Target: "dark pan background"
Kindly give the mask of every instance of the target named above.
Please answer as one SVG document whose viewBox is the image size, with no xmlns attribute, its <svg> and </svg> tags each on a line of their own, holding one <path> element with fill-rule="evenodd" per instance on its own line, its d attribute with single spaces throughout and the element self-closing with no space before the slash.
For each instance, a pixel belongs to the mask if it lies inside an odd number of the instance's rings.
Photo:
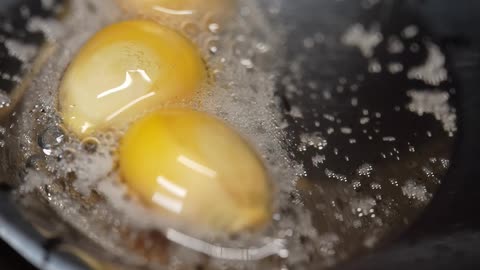
<svg viewBox="0 0 480 270">
<path fill-rule="evenodd" d="M 422 1 L 408 0 L 404 4 L 427 26 L 431 33 L 447 51 L 451 67 L 459 83 L 459 107 L 460 129 L 451 167 L 442 186 L 425 212 L 412 227 L 388 248 L 345 266 L 345 269 L 433 269 L 480 269 L 480 146 L 479 142 L 480 134 L 480 1 L 470 0 L 453 1 L 445 0 L 426 0 Z"/>
</svg>

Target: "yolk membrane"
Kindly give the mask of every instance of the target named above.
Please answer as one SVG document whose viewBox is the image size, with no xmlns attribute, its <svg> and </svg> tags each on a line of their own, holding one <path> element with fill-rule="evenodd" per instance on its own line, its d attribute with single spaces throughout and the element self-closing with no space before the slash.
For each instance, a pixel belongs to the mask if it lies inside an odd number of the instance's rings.
<svg viewBox="0 0 480 270">
<path fill-rule="evenodd" d="M 183 109 L 167 109 L 158 111 L 136 122 L 127 132 L 121 142 L 119 153 L 119 164 L 121 176 L 130 191 L 166 217 L 209 230 L 231 233 L 247 229 L 254 229 L 264 225 L 271 215 L 271 188 L 266 171 L 261 160 L 249 144 L 231 128 L 219 120 L 205 113 Z"/>
<path fill-rule="evenodd" d="M 66 126 L 78 136 L 83 137 L 93 132 L 107 128 L 122 125 L 146 112 L 163 105 L 190 99 L 200 90 L 207 76 L 206 67 L 195 45 L 175 31 L 150 21 L 134 20 L 117 23 L 109 26 L 99 32 L 85 44 L 68 68 L 60 85 L 59 103 L 60 111 Z"/>
<path fill-rule="evenodd" d="M 202 18 L 207 17 L 213 17 L 217 19 L 225 18 L 231 15 L 234 4 L 234 0 L 118 0 L 120 4 L 126 11 L 148 16 L 153 17 L 165 17 L 183 19 L 190 17 Z"/>
</svg>

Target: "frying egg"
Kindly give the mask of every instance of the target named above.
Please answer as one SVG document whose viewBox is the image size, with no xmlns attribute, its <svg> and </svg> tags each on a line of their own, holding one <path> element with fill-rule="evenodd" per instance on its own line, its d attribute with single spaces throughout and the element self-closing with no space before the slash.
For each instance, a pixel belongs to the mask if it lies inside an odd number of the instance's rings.
<svg viewBox="0 0 480 270">
<path fill-rule="evenodd" d="M 109 26 L 99 32 L 85 44 L 67 69 L 61 83 L 59 93 L 59 106 L 65 125 L 79 137 L 83 137 L 91 133 L 124 124 L 144 113 L 167 103 L 173 103 L 190 99 L 200 90 L 207 76 L 206 67 L 197 48 L 191 42 L 175 31 L 153 22 L 141 20 L 133 20 L 117 23 Z"/>
<path fill-rule="evenodd" d="M 234 130 L 221 121 L 205 113 L 186 109 L 165 109 L 153 113 L 133 124 L 121 141 L 119 152 L 119 168 L 121 176 L 128 189 L 147 205 L 168 218 L 215 232 L 230 233 L 259 228 L 270 219 L 272 191 L 266 171 L 261 160 L 249 144 Z"/>
</svg>

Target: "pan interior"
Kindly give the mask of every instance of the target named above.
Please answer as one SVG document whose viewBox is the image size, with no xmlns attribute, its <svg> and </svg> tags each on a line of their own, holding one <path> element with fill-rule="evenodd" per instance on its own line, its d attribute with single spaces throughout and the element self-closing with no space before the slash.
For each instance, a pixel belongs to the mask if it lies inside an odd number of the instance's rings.
<svg viewBox="0 0 480 270">
<path fill-rule="evenodd" d="M 281 249 L 257 260 L 248 257 L 245 261 L 206 258 L 188 249 L 179 248 L 177 255 L 188 267 L 192 264 L 214 269 L 231 266 L 258 269 L 275 266 L 287 269 L 308 269 L 312 266 L 329 267 L 383 245 L 398 236 L 421 213 L 434 195 L 448 167 L 457 129 L 455 102 L 457 90 L 441 46 L 415 16 L 398 1 L 348 0 L 246 1 L 240 1 L 236 22 L 246 25 L 233 27 L 233 34 L 222 36 L 225 45 L 209 40 L 204 47 L 209 63 L 219 63 L 226 54 L 234 59 L 227 66 L 239 72 L 225 72 L 219 85 L 237 85 L 236 96 L 213 96 L 210 107 L 214 113 L 235 125 L 258 146 L 271 159 L 272 170 L 283 176 L 279 207 L 273 218 L 275 225 L 268 236 L 282 241 Z M 60 238 L 68 251 L 89 250 L 99 251 L 89 255 L 101 260 L 139 267 L 164 257 L 166 241 L 163 234 L 151 229 L 131 233 L 122 220 L 104 213 L 111 208 L 98 208 L 104 201 L 105 194 L 84 195 L 69 184 L 68 173 L 60 180 L 50 174 L 59 169 L 77 143 L 62 131 L 54 103 L 57 82 L 69 60 L 84 40 L 101 27 L 123 17 L 108 2 L 99 4 L 94 1 L 72 1 L 68 4 L 54 2 L 37 8 L 41 13 L 25 17 L 25 23 L 13 24 L 21 30 L 9 30 L 7 18 L 0 33 L 5 37 L 0 49 L 4 51 L 2 69 L 0 100 L 4 117 L 1 132 L 2 175 L 6 175 L 27 217 L 48 236 Z M 223 47 L 229 53 L 212 54 L 212 50 Z M 22 5 L 17 7 L 19 15 L 28 13 Z M 24 90 L 20 99 L 15 103 L 15 94 Z M 40 56 L 46 56 L 41 65 L 35 66 Z M 29 84 L 22 88 L 30 74 L 34 75 Z M 268 139 L 272 136 L 275 144 L 269 148 Z M 144 239 L 154 239 L 157 244 L 145 243 Z M 133 249 L 136 256 L 125 257 Z M 53 139 L 58 145 L 44 143 Z M 215 102 L 224 103 L 217 109 Z M 274 117 L 261 117 L 273 113 Z"/>
</svg>

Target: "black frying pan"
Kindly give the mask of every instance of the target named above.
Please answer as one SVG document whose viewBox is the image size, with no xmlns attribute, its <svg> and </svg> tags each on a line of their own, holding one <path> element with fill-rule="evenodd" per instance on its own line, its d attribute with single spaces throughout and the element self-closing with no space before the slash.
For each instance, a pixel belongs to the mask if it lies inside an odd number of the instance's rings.
<svg viewBox="0 0 480 270">
<path fill-rule="evenodd" d="M 454 3 L 445 0 L 429 1 L 414 0 L 404 1 L 384 0 L 367 10 L 361 6 L 376 1 L 358 1 L 300 0 L 296 1 L 283 1 L 284 7 L 278 19 L 299 28 L 287 40 L 287 57 L 294 58 L 304 32 L 320 30 L 331 35 L 340 35 L 348 25 L 358 21 L 367 25 L 378 21 L 384 35 L 395 33 L 407 25 L 414 24 L 420 27 L 419 44 L 426 36 L 440 45 L 447 54 L 447 64 L 451 79 L 441 87 L 447 89 L 456 88 L 456 95 L 452 102 L 458 110 L 458 130 L 455 140 L 438 135 L 438 142 L 432 146 L 421 140 L 415 143 L 421 147 L 424 143 L 429 151 L 453 152 L 450 168 L 433 199 L 420 216 L 412 216 L 413 223 L 406 230 L 394 231 L 374 250 L 360 252 L 337 267 L 343 269 L 480 269 L 480 207 L 477 201 L 479 182 L 478 157 L 480 130 L 476 116 L 480 114 L 480 95 L 476 89 L 480 64 L 480 32 L 475 28 L 480 22 L 476 15 L 480 8 L 480 4 L 473 0 Z M 24 209 L 11 199 L 9 186 L 4 184 L 0 193 L 0 237 L 32 264 L 41 269 L 89 269 L 84 262 L 62 249 L 63 244 L 82 242 L 84 247 L 94 246 L 46 209 Z M 19 1 L 2 1 L 0 8 L 1 20 L 10 22 L 14 30 L 4 29 L 0 31 L 4 36 L 37 46 L 45 40 L 42 34 L 25 31 L 25 13 L 22 9 L 22 5 L 28 6 L 31 13 L 26 16 L 60 17 L 68 7 L 59 0 L 53 10 L 45 10 L 39 1 L 23 0 Z M 359 69 L 367 64 L 356 53 L 327 46 L 319 54 L 309 60 L 310 68 L 307 73 L 308 78 L 321 78 L 325 82 L 336 82 L 340 76 L 357 75 Z M 420 84 L 411 85 L 387 75 L 372 77 L 367 76 L 362 86 L 370 91 L 360 91 L 358 98 L 365 100 L 366 106 L 381 113 L 385 119 L 389 117 L 389 108 L 399 100 L 405 99 L 405 88 L 424 86 Z M 400 139 L 409 137 L 414 130 L 435 129 L 432 122 L 409 118 L 405 114 L 382 126 L 382 130 L 397 134 Z M 0 70 L 12 76 L 0 77 L 0 88 L 8 93 L 18 84 L 12 75 L 28 72 L 22 69 L 21 62 L 7 55 L 5 46 L 0 46 Z M 297 103 L 307 108 L 314 106 L 309 100 L 292 98 L 281 94 L 285 91 L 279 83 L 279 93 L 283 108 L 288 113 Z M 323 106 L 323 111 L 350 113 L 350 108 L 340 101 Z M 49 221 L 40 228 L 51 227 L 51 233 L 46 237 L 31 226 L 31 220 L 40 220 Z M 402 63 L 417 63 L 426 55 L 421 53 L 413 55 L 403 54 Z M 367 155 L 361 148 L 352 150 L 351 158 L 361 160 Z M 294 119 L 290 119 L 292 136 L 296 138 L 303 126 L 296 126 Z M 366 142 L 362 145 L 375 152 L 382 147 Z M 340 140 L 334 142 L 340 148 L 348 143 Z M 379 46 L 377 54 L 381 55 L 385 49 Z M 392 88 L 390 92 L 384 93 L 384 88 Z M 333 160 L 332 164 L 340 162 Z"/>
</svg>

